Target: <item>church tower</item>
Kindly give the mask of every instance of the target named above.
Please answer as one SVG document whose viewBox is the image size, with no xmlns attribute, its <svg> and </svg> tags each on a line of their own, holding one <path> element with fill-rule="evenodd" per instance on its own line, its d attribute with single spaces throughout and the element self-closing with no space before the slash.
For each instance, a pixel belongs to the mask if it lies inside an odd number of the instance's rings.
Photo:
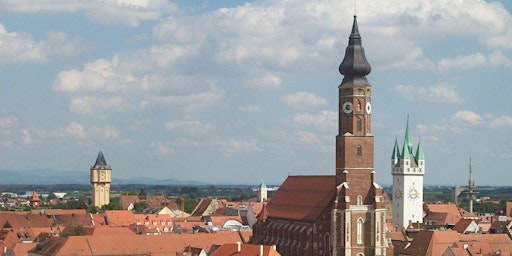
<svg viewBox="0 0 512 256">
<path fill-rule="evenodd" d="M 419 142 L 415 153 L 413 153 L 413 147 L 410 133 L 409 120 L 408 116 L 406 127 L 404 143 L 401 152 L 396 139 L 391 159 L 391 167 L 393 179 L 393 188 L 392 213 L 393 224 L 400 229 L 407 228 L 411 223 L 423 223 L 423 179 L 425 168 L 425 160 L 421 142 Z"/>
<path fill-rule="evenodd" d="M 334 236 L 333 242 L 336 246 L 332 255 L 386 255 L 387 242 L 385 228 L 385 209 L 382 194 L 382 187 L 376 184 L 374 166 L 374 137 L 371 133 L 371 114 L 372 110 L 371 99 L 372 88 L 366 77 L 371 71 L 371 67 L 366 59 L 361 37 L 358 30 L 357 17 L 354 16 L 353 25 L 344 59 L 339 67 L 339 71 L 344 77 L 342 83 L 338 86 L 339 94 L 339 130 L 336 139 L 336 184 L 337 193 L 333 218 L 332 232 Z"/>
<path fill-rule="evenodd" d="M 267 201 L 267 187 L 263 181 L 262 181 L 258 190 L 258 202 L 263 202 Z"/>
<path fill-rule="evenodd" d="M 112 171 L 110 166 L 107 164 L 103 154 L 101 150 L 100 150 L 95 163 L 90 169 L 90 180 L 92 187 L 92 202 L 94 206 L 99 207 L 110 204 L 110 187 L 112 175 L 111 174 Z"/>
</svg>

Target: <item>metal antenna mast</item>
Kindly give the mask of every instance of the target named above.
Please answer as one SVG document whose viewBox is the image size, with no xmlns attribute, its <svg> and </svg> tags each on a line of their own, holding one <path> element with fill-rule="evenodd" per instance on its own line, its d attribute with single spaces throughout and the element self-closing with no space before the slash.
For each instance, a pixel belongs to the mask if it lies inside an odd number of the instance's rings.
<svg viewBox="0 0 512 256">
<path fill-rule="evenodd" d="M 469 161 L 469 175 L 468 188 L 469 206 L 469 212 L 473 213 L 473 202 L 474 192 L 473 190 L 475 186 L 475 181 L 472 180 L 472 160 L 470 156 Z"/>
</svg>

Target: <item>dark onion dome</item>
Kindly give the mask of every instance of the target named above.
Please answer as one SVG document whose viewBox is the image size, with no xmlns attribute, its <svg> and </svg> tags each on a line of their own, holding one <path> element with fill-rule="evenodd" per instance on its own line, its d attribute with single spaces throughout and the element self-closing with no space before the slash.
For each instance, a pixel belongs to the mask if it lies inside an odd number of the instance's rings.
<svg viewBox="0 0 512 256">
<path fill-rule="evenodd" d="M 357 22 L 357 16 L 354 16 L 353 26 L 351 33 L 349 37 L 349 43 L 346 49 L 345 55 L 343 60 L 339 67 L 339 71 L 344 77 L 343 81 L 341 85 L 369 85 L 367 81 L 365 76 L 371 72 L 371 67 L 366 58 L 360 34 L 359 34 Z"/>
</svg>

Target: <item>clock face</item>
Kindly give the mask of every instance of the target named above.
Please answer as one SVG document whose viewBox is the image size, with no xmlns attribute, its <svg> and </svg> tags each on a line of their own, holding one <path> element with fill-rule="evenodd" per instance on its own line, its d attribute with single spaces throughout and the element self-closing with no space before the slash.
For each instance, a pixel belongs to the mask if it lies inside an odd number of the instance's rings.
<svg viewBox="0 0 512 256">
<path fill-rule="evenodd" d="M 369 114 L 371 113 L 371 104 L 372 103 L 368 102 L 366 104 L 366 113 Z"/>
<path fill-rule="evenodd" d="M 416 188 L 412 187 L 413 188 L 410 188 L 408 196 L 410 200 L 414 200 L 418 198 L 419 198 L 420 193 L 419 192 Z"/>
<path fill-rule="evenodd" d="M 349 112 L 350 114 L 353 110 L 353 104 L 350 102 L 345 102 L 342 106 L 343 111 L 348 114 Z"/>
</svg>

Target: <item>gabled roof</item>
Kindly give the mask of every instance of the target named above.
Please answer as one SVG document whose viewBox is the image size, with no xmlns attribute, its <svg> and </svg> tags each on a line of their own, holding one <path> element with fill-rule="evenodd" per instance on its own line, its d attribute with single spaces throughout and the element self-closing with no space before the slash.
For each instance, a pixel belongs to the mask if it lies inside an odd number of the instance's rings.
<svg viewBox="0 0 512 256">
<path fill-rule="evenodd" d="M 410 246 L 405 249 L 405 253 L 408 255 L 443 255 L 447 247 L 451 245 L 455 242 L 459 241 L 459 234 L 454 231 L 436 231 L 420 230 L 411 243 Z"/>
<path fill-rule="evenodd" d="M 437 221 L 438 225 L 455 225 L 462 217 L 462 216 L 456 204 L 425 204 L 426 212 L 425 223 L 427 219 L 428 220 L 433 220 Z"/>
<path fill-rule="evenodd" d="M 287 178 L 266 205 L 268 218 L 274 218 L 294 220 L 308 222 L 312 222 L 316 220 L 329 204 L 333 202 L 336 194 L 335 176 L 331 175 L 327 176 L 288 176 Z"/>
<path fill-rule="evenodd" d="M 201 216 L 205 215 L 205 211 L 208 209 L 211 204 L 213 200 L 214 199 L 205 198 L 203 199 L 202 199 L 196 207 L 191 214 L 191 216 Z"/>
<path fill-rule="evenodd" d="M 477 225 L 476 222 L 472 219 L 462 219 L 457 222 L 457 223 L 453 228 L 454 231 L 458 231 L 457 232 L 462 234 L 466 232 L 469 226 L 473 223 L 475 223 L 475 225 Z"/>
</svg>

